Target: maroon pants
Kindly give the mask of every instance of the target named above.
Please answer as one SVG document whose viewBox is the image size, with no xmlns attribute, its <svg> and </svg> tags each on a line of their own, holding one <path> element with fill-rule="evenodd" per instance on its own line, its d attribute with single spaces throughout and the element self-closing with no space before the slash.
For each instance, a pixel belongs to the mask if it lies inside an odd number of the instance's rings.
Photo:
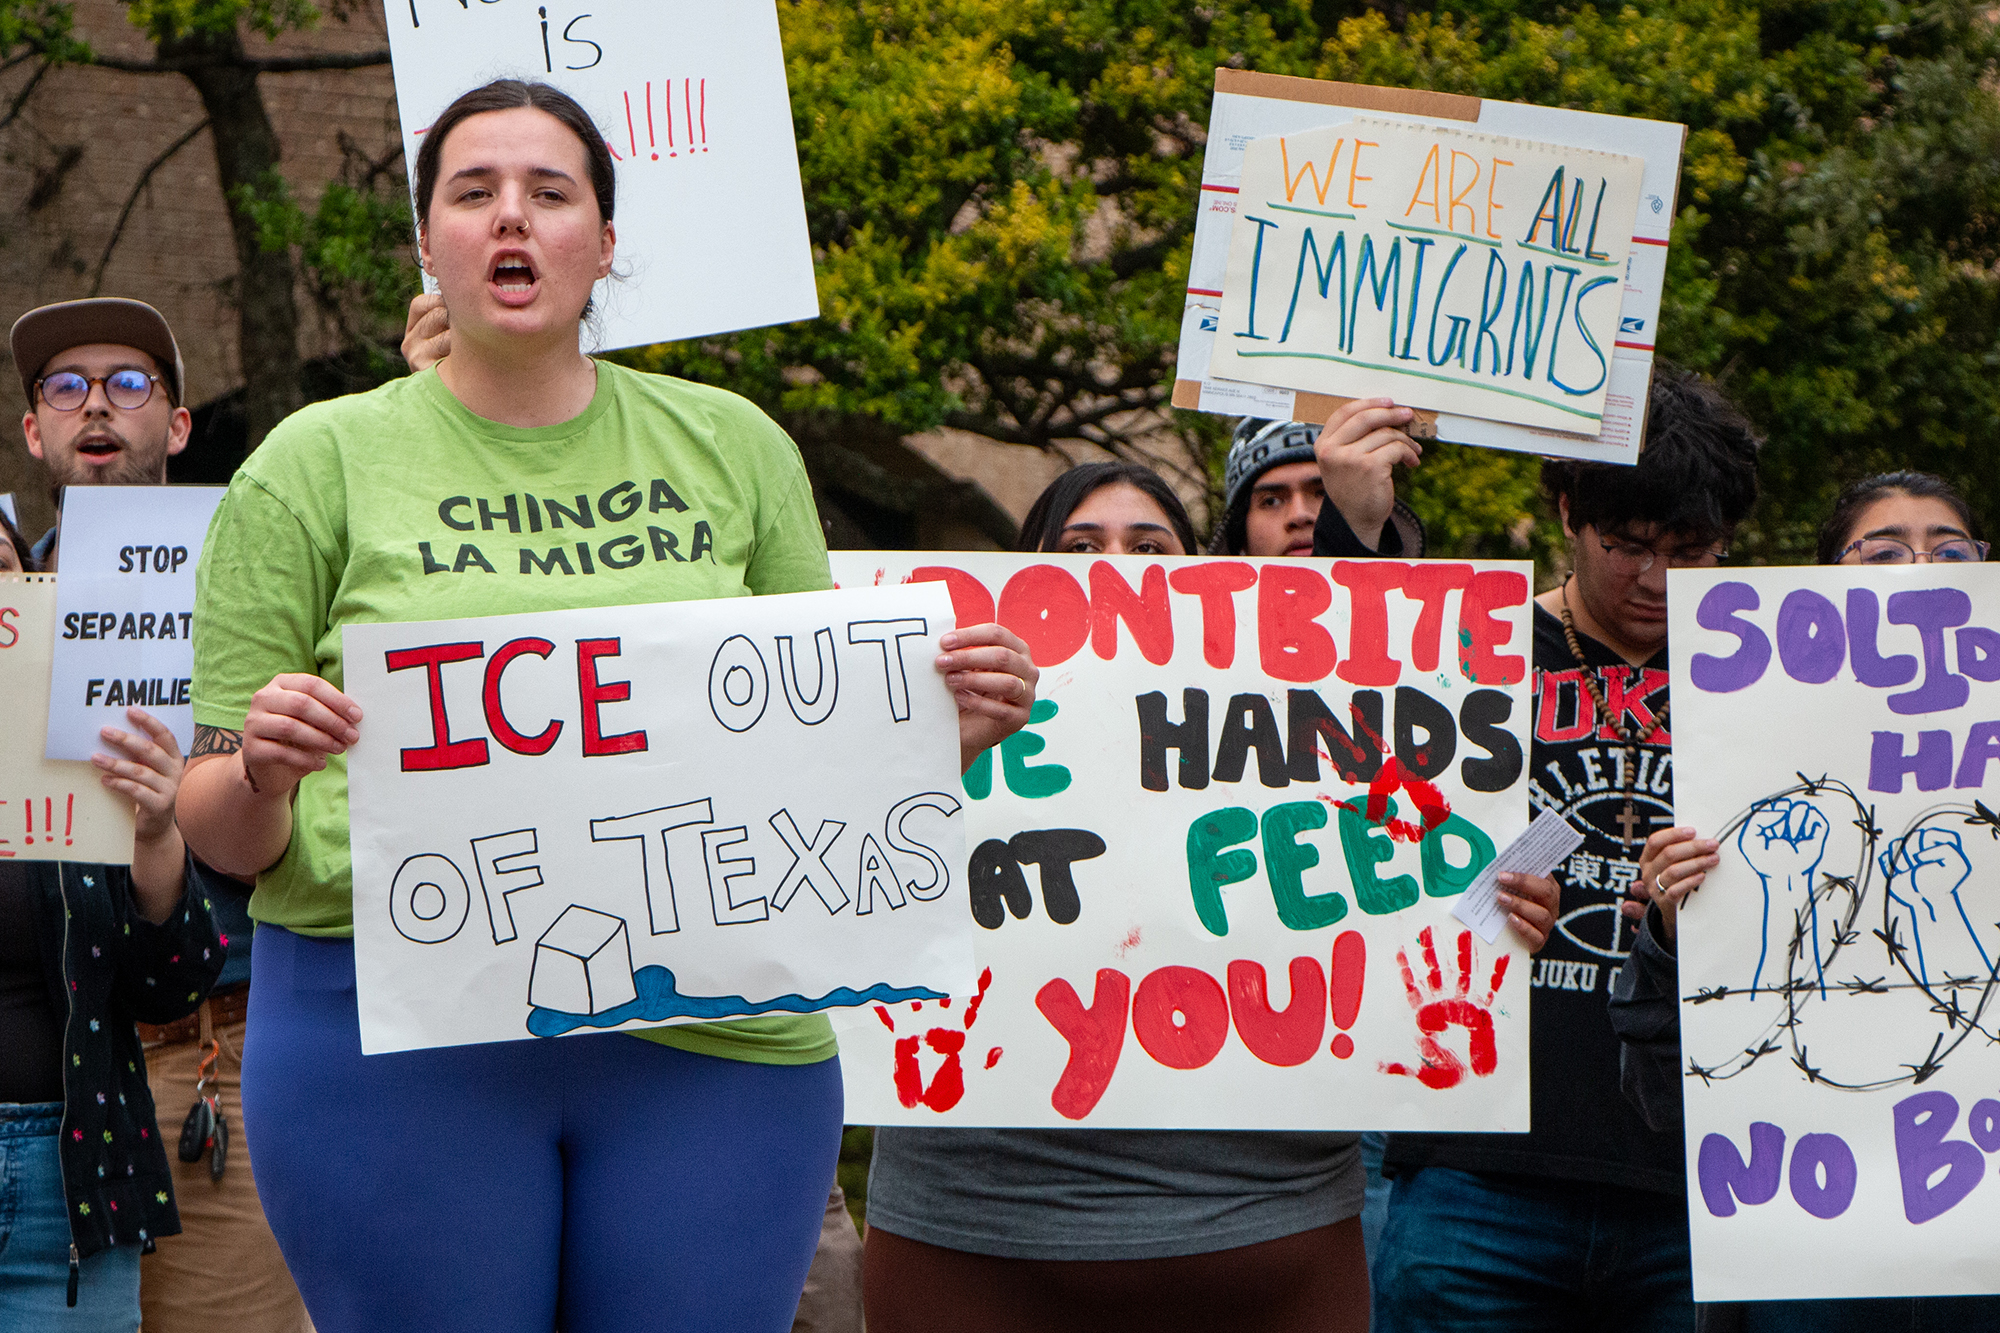
<svg viewBox="0 0 2000 1333">
<path fill-rule="evenodd" d="M 935 1246 L 869 1228 L 864 1255 L 864 1294 L 868 1333 L 1069 1333 L 1367 1333 L 1370 1289 L 1359 1218 L 1262 1243 L 1185 1257 L 1135 1260 L 1065 1261 L 997 1258 Z"/>
</svg>

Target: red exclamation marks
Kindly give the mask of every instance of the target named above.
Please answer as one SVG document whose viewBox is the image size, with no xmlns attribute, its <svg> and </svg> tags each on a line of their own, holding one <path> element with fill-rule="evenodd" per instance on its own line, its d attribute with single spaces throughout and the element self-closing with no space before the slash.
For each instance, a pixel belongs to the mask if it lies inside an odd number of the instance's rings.
<svg viewBox="0 0 2000 1333">
<path fill-rule="evenodd" d="M 1350 930 L 1340 934 L 1334 942 L 1329 987 L 1329 994 L 1333 1023 L 1340 1029 L 1329 1047 L 1335 1058 L 1346 1059 L 1353 1055 L 1354 1043 L 1346 1031 L 1357 1019 L 1365 978 L 1366 952 L 1365 938 L 1358 932 Z"/>
<path fill-rule="evenodd" d="M 25 831 L 26 835 L 25 840 L 28 845 L 33 845 L 34 841 L 33 830 L 33 805 L 32 796 L 23 803 L 24 811 Z"/>
<path fill-rule="evenodd" d="M 628 143 L 632 156 L 637 157 L 636 140 L 636 134 L 632 110 L 630 103 L 629 92 L 622 94 L 628 126 Z"/>
<path fill-rule="evenodd" d="M 667 138 L 669 149 L 669 156 L 674 157 L 678 156 L 676 148 L 672 107 L 671 80 L 667 80 L 664 87 L 663 103 L 666 115 Z"/>
<path fill-rule="evenodd" d="M 706 133 L 705 111 L 706 107 L 706 82 L 705 78 L 700 81 L 700 134 L 702 146 L 702 152 L 708 152 Z"/>
<path fill-rule="evenodd" d="M 69 793 L 66 798 L 65 829 L 65 846 L 73 845 L 73 829 L 74 793 Z"/>
<path fill-rule="evenodd" d="M 693 79 L 683 79 L 684 111 L 686 115 L 690 152 L 694 151 L 696 119 L 693 108 L 692 93 Z"/>
<path fill-rule="evenodd" d="M 34 803 L 31 796 L 24 804 L 25 840 L 28 845 L 33 845 L 35 838 L 33 815 Z M 44 841 L 53 841 L 53 797 L 44 797 Z M 73 794 L 69 799 L 73 805 Z M 68 831 L 66 818 L 66 834 Z"/>
<path fill-rule="evenodd" d="M 645 85 L 646 117 L 648 123 L 649 145 L 652 160 L 657 161 L 659 156 L 657 149 L 654 124 L 650 80 Z"/>
</svg>

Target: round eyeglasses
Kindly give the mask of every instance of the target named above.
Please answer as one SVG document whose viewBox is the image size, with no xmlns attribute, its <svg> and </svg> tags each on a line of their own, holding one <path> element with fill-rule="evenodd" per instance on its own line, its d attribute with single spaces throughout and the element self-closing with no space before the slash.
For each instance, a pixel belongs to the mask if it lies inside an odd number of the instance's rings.
<svg viewBox="0 0 2000 1333">
<path fill-rule="evenodd" d="M 125 410 L 136 410 L 148 402 L 160 377 L 129 367 L 98 378 L 67 371 L 56 372 L 37 381 L 42 401 L 53 410 L 67 412 L 81 408 L 87 400 L 93 385 L 103 385 L 106 398 L 112 406 Z"/>
<path fill-rule="evenodd" d="M 1859 552 L 1858 563 L 1865 565 L 1897 565 L 1925 561 L 1937 563 L 1983 562 L 1990 550 L 1988 543 L 1967 538 L 1955 538 L 1942 541 L 1927 551 L 1919 551 L 1900 539 L 1885 537 L 1870 537 L 1851 542 L 1840 554 L 1839 560 L 1843 562 L 1849 554 Z"/>
<path fill-rule="evenodd" d="M 1620 576 L 1635 577 L 1647 572 L 1663 557 L 1670 568 L 1695 568 L 1712 566 L 1728 556 L 1727 547 L 1717 544 L 1685 547 L 1663 552 L 1642 544 L 1608 538 L 1600 538 L 1600 545 L 1606 556 L 1606 563 Z"/>
</svg>

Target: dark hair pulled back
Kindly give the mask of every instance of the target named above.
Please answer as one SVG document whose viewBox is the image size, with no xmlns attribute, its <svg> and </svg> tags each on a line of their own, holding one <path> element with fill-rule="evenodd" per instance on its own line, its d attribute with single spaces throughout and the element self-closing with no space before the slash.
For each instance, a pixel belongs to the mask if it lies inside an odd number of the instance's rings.
<svg viewBox="0 0 2000 1333">
<path fill-rule="evenodd" d="M 1939 500 L 1951 508 L 1968 534 L 1976 535 L 1969 506 L 1954 486 L 1936 475 L 1914 470 L 1900 470 L 1868 476 L 1851 483 L 1839 495 L 1832 510 L 1818 531 L 1816 561 L 1820 565 L 1834 564 L 1856 535 L 1851 531 L 1863 510 L 1881 499 L 1898 494 L 1914 498 Z"/>
<path fill-rule="evenodd" d="M 1183 554 L 1195 554 L 1198 550 L 1193 525 L 1181 500 L 1158 474 L 1141 465 L 1118 462 L 1101 462 L 1075 466 L 1054 479 L 1037 498 L 1023 522 L 1014 550 L 1022 552 L 1053 552 L 1071 515 L 1090 494 L 1107 485 L 1124 484 L 1136 487 L 1159 505 L 1182 545 Z"/>
<path fill-rule="evenodd" d="M 427 226 L 428 214 L 437 183 L 443 143 L 454 128 L 469 117 L 489 112 L 532 107 L 552 116 L 577 136 L 585 150 L 591 186 L 604 222 L 613 219 L 615 200 L 615 167 L 608 145 L 589 114 L 571 96 L 548 84 L 514 79 L 498 79 L 462 94 L 447 107 L 427 131 L 416 161 L 416 208 L 420 225 Z"/>
</svg>

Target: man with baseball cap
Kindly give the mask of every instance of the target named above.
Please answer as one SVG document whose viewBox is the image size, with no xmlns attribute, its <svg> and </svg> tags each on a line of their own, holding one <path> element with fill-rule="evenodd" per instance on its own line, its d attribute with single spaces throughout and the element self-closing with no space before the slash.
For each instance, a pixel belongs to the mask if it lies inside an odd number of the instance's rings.
<svg viewBox="0 0 2000 1333">
<path fill-rule="evenodd" d="M 172 1162 L 182 1234 L 157 1238 L 158 1249 L 141 1262 L 140 1299 L 147 1333 L 192 1333 L 225 1327 L 243 1333 L 310 1333 L 311 1324 L 257 1200 L 247 1139 L 237 1107 L 251 959 L 252 926 L 247 913 L 249 887 L 208 871 L 203 879 L 228 950 L 223 970 L 197 1013 L 169 1026 L 138 1025 L 163 1134 L 171 1141 L 197 1095 L 217 1095 L 231 1141 L 196 1160 Z M 19 317 L 11 332 L 11 350 L 30 405 L 22 423 L 28 449 L 48 467 L 53 498 L 72 485 L 163 485 L 169 458 L 186 448 L 191 429 L 182 356 L 167 320 L 149 304 L 124 298 L 95 298 L 44 306 Z M 59 523 L 36 543 L 33 554 L 45 572 L 56 568 Z"/>
<path fill-rule="evenodd" d="M 1312 555 L 1318 531 L 1320 553 L 1351 557 L 1423 555 L 1425 534 L 1413 511 L 1395 498 L 1393 468 L 1399 463 L 1415 466 L 1422 449 L 1404 430 L 1415 414 L 1384 399 L 1354 399 L 1337 407 L 1324 428 L 1307 422 L 1242 419 L 1225 464 L 1225 509 L 1213 543 L 1216 553 L 1268 557 Z"/>
<path fill-rule="evenodd" d="M 121 298 L 95 298 L 43 306 L 20 317 L 11 329 L 11 350 L 29 406 L 21 424 L 30 453 L 48 467 L 53 497 L 70 485 L 164 483 L 168 457 L 187 447 L 192 418 L 183 404 L 184 369 L 177 343 L 164 317 L 147 303 Z M 53 528 L 35 544 L 34 554 L 44 570 L 55 569 L 58 528 Z"/>
</svg>

